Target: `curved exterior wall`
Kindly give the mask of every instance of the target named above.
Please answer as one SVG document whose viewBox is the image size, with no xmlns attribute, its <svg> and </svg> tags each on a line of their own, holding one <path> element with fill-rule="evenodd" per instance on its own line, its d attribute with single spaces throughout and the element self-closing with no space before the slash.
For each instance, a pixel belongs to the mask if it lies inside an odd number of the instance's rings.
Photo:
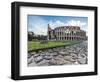
<svg viewBox="0 0 100 82">
<path fill-rule="evenodd" d="M 86 32 L 82 30 L 81 30 L 79 26 L 66 26 L 56 27 L 55 29 L 51 29 L 49 25 L 48 26 L 48 40 L 86 40 L 87 39 L 86 36 Z"/>
</svg>

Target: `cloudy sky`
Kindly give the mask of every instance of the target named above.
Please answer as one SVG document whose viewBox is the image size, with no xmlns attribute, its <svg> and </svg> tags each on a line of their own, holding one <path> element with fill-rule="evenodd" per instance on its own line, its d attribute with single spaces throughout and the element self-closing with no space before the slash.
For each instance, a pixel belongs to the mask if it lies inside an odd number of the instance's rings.
<svg viewBox="0 0 100 82">
<path fill-rule="evenodd" d="M 49 16 L 43 15 L 45 16 L 41 15 L 28 15 L 27 19 L 28 23 L 28 31 L 33 31 L 35 34 L 40 35 L 47 35 L 47 33 L 48 23 L 50 25 L 52 29 L 53 29 L 58 26 L 73 25 L 78 26 L 82 27 L 80 28 L 84 30 L 87 32 L 88 24 L 88 18 L 86 17 L 82 17 L 68 16 Z"/>
</svg>

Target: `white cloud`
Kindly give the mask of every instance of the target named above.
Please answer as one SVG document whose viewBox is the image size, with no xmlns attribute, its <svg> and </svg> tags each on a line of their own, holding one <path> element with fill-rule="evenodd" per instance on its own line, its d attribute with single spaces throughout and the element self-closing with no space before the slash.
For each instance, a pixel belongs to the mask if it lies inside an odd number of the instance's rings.
<svg viewBox="0 0 100 82">
<path fill-rule="evenodd" d="M 81 26 L 86 25 L 86 23 L 82 22 L 78 20 L 79 21 L 73 20 L 72 20 L 68 22 L 68 26 L 69 25 Z"/>
<path fill-rule="evenodd" d="M 80 26 L 82 28 L 80 29 L 87 30 L 86 28 L 88 27 L 83 27 L 87 24 L 84 22 L 82 22 L 78 20 L 79 21 L 73 20 L 71 20 L 67 22 L 63 22 L 59 20 L 58 20 L 54 22 L 50 21 L 49 23 L 52 29 L 53 28 L 60 26 L 71 26 L 69 25 L 74 26 Z"/>
<path fill-rule="evenodd" d="M 40 35 L 46 35 L 47 33 L 47 22 L 39 17 L 35 17 L 35 21 L 34 19 L 31 23 L 31 27 L 29 27 L 29 31 L 33 31 L 35 34 Z M 32 24 L 32 22 L 33 22 L 33 23 Z"/>
<path fill-rule="evenodd" d="M 51 21 L 49 22 L 50 26 L 54 29 L 54 28 L 60 26 L 64 26 L 68 24 L 63 22 L 62 22 L 59 20 L 55 21 L 56 22 Z"/>
<path fill-rule="evenodd" d="M 74 20 L 71 20 L 67 22 L 63 22 L 59 20 L 56 20 L 54 23 L 52 20 L 48 22 L 47 21 L 42 19 L 39 17 L 35 17 L 35 20 L 31 21 L 34 23 L 31 23 L 31 27 L 29 27 L 29 31 L 33 31 L 35 34 L 42 35 L 47 35 L 47 32 L 48 24 L 50 24 L 50 26 L 53 30 L 55 27 L 61 26 L 65 26 L 69 25 L 74 26 L 80 26 L 81 28 L 82 29 L 86 31 L 87 31 L 87 27 L 85 25 L 87 24 L 84 22 L 82 22 L 78 20 L 79 21 Z"/>
</svg>

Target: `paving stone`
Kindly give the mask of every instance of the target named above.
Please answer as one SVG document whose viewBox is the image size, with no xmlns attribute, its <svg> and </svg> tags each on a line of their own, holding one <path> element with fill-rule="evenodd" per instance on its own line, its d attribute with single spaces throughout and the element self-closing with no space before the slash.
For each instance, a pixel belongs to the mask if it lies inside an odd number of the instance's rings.
<svg viewBox="0 0 100 82">
<path fill-rule="evenodd" d="M 57 65 L 57 61 L 55 59 L 51 59 L 48 63 L 50 64 L 48 65 Z"/>
<path fill-rule="evenodd" d="M 34 55 L 37 53 L 35 52 L 30 53 L 33 55 Z"/>
<path fill-rule="evenodd" d="M 52 56 L 57 56 L 59 54 L 56 52 L 54 52 L 49 54 Z"/>
<path fill-rule="evenodd" d="M 52 56 L 48 55 L 45 55 L 43 58 L 47 60 L 53 59 L 52 58 Z"/>
<path fill-rule="evenodd" d="M 28 55 L 28 59 L 32 57 L 32 56 L 29 52 Z"/>
<path fill-rule="evenodd" d="M 40 56 L 40 54 L 34 54 L 33 56 L 34 58 Z"/>
<path fill-rule="evenodd" d="M 31 63 L 33 62 L 33 56 L 30 57 L 30 59 L 29 57 L 27 61 L 29 65 Z"/>
<path fill-rule="evenodd" d="M 29 52 L 28 57 L 28 65 L 30 66 L 34 65 L 32 66 L 42 66 L 57 65 L 65 65 L 63 64 L 68 65 L 72 65 L 83 64 L 87 64 L 88 62 L 88 55 L 87 48 L 87 44 L 86 42 L 82 42 L 84 43 L 76 44 L 71 46 L 59 47 L 51 49 L 41 50 L 40 50 L 37 52 L 33 52 L 30 54 Z"/>
<path fill-rule="evenodd" d="M 86 64 L 86 58 L 80 58 L 77 60 L 79 64 Z"/>
<path fill-rule="evenodd" d="M 34 60 L 36 63 L 40 62 L 44 59 L 43 58 L 42 56 L 37 56 L 39 57 L 35 57 Z"/>
<path fill-rule="evenodd" d="M 48 66 L 50 64 L 48 62 L 50 61 L 43 59 L 41 62 L 37 63 L 37 66 Z"/>
</svg>

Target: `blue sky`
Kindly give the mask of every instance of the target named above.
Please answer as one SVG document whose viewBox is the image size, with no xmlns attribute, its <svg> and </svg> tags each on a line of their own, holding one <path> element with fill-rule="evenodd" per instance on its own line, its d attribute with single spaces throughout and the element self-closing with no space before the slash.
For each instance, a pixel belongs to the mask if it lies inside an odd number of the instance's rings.
<svg viewBox="0 0 100 82">
<path fill-rule="evenodd" d="M 86 17 L 82 17 L 68 16 L 53 16 L 39 15 L 28 15 L 27 19 L 28 25 L 28 31 L 32 31 L 36 34 L 39 35 L 47 35 L 47 31 L 48 23 L 50 25 L 52 29 L 53 29 L 58 26 L 64 26 L 71 25 L 80 26 L 81 28 L 82 29 L 86 31 L 87 33 L 88 23 L 88 18 Z"/>
</svg>

